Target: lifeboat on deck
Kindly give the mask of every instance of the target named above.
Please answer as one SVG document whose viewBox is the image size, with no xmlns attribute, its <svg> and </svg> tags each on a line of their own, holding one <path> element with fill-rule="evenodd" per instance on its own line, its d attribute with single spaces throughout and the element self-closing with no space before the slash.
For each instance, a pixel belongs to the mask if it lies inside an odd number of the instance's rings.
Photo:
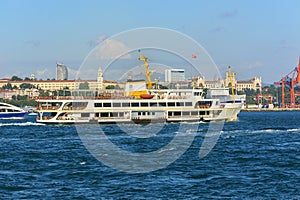
<svg viewBox="0 0 300 200">
<path fill-rule="evenodd" d="M 155 95 L 147 94 L 141 94 L 140 97 L 142 99 L 152 99 L 154 96 Z"/>
</svg>

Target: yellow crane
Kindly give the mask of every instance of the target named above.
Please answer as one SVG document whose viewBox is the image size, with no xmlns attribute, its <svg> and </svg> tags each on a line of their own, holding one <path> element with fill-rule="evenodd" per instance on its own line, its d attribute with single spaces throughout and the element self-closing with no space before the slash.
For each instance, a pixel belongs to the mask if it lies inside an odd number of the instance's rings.
<svg viewBox="0 0 300 200">
<path fill-rule="evenodd" d="M 228 69 L 229 77 L 229 81 L 231 85 L 232 100 L 234 104 L 235 103 L 235 99 L 234 90 L 235 89 L 234 86 L 233 79 L 235 75 L 235 73 L 233 72 L 231 72 L 231 68 L 229 65 Z"/>
<path fill-rule="evenodd" d="M 148 90 L 152 88 L 151 73 L 149 70 L 148 59 L 149 58 L 144 57 L 141 52 L 142 51 L 138 50 L 139 54 L 139 60 L 143 61 L 144 63 L 143 67 L 144 67 L 146 72 L 145 73 L 147 80 L 147 84 L 148 84 L 147 88 Z"/>
<path fill-rule="evenodd" d="M 148 90 L 152 89 L 151 72 L 149 70 L 148 58 L 144 57 L 141 52 L 142 51 L 138 50 L 139 56 L 139 58 L 137 58 L 145 63 L 143 64 L 145 65 L 141 66 L 145 68 L 145 73 L 147 81 L 147 88 L 140 90 L 138 90 L 130 91 L 128 95 L 129 96 L 135 97 L 136 99 L 145 98 L 152 98 L 153 96 L 154 95 L 150 95 Z M 131 84 L 133 84 L 129 82 L 131 81 L 127 81 L 127 83 Z"/>
</svg>

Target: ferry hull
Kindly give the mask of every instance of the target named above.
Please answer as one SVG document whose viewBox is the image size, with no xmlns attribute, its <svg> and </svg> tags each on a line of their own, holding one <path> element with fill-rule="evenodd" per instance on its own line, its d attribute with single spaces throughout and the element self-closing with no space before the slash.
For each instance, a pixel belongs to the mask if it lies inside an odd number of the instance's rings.
<svg viewBox="0 0 300 200">
<path fill-rule="evenodd" d="M 25 117 L 26 112 L 20 112 L 16 113 L 0 113 L 0 118 L 1 120 L 12 119 L 12 120 L 17 119 L 24 119 Z"/>
</svg>

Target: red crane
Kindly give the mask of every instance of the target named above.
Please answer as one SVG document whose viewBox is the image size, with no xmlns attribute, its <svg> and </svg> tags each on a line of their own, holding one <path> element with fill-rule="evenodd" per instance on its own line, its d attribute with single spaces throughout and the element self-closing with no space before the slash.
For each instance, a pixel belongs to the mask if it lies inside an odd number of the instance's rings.
<svg viewBox="0 0 300 200">
<path fill-rule="evenodd" d="M 294 107 L 295 105 L 295 95 L 294 86 L 300 83 L 300 58 L 299 56 L 298 66 L 299 67 L 297 67 L 289 73 L 283 77 L 282 78 L 279 82 L 275 82 L 274 84 L 279 86 L 280 85 L 281 85 L 282 101 L 282 107 L 285 107 L 285 87 L 287 87 L 290 91 L 290 107 Z"/>
<path fill-rule="evenodd" d="M 273 104 L 273 96 L 270 94 L 257 94 L 256 97 L 256 104 L 258 105 L 260 103 L 260 99 L 262 99 L 262 98 L 268 101 L 268 104 Z"/>
</svg>

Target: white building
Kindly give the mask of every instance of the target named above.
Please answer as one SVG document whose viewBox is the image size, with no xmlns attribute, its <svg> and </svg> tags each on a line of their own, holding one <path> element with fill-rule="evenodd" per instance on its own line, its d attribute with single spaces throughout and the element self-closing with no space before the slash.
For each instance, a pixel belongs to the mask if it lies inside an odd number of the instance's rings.
<svg viewBox="0 0 300 200">
<path fill-rule="evenodd" d="M 165 81 L 166 83 L 183 82 L 185 81 L 185 70 L 183 69 L 166 69 L 165 72 Z"/>
<path fill-rule="evenodd" d="M 247 89 L 252 89 L 256 91 L 261 91 L 262 89 L 262 81 L 261 77 L 253 77 L 252 79 L 245 81 L 238 81 L 236 78 L 236 73 L 232 72 L 230 66 L 226 72 L 226 77 L 224 78 L 219 78 L 218 80 L 210 81 L 205 80 L 205 78 L 203 77 L 195 77 L 193 80 L 196 87 L 205 88 L 210 88 L 227 87 L 231 87 L 231 83 L 232 83 L 236 91 L 243 91 Z"/>
<path fill-rule="evenodd" d="M 67 68 L 64 64 L 58 63 L 57 62 L 56 73 L 56 80 L 68 80 L 68 72 Z"/>
</svg>

